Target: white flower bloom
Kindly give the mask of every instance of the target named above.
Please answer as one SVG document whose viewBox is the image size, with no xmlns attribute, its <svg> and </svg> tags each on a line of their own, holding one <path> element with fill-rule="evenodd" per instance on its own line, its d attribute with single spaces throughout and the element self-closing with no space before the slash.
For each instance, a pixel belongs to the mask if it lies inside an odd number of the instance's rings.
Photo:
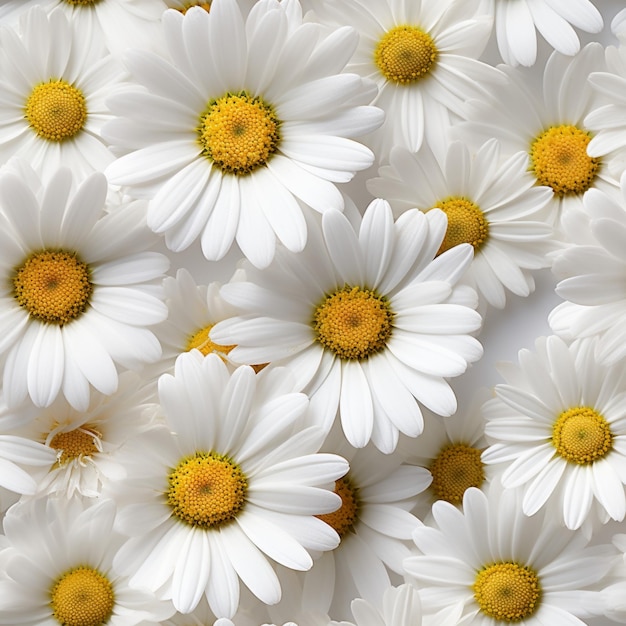
<svg viewBox="0 0 626 626">
<path fill-rule="evenodd" d="M 438 209 L 425 214 L 415 209 L 402 214 L 395 223 L 388 203 L 376 199 L 366 210 L 358 234 L 339 211 L 329 211 L 323 215 L 322 229 L 310 227 L 308 247 L 298 255 L 279 249 L 276 261 L 266 270 L 247 272 L 249 282 L 228 283 L 221 290 L 222 296 L 242 311 L 242 315 L 217 323 L 210 332 L 211 341 L 224 345 L 236 345 L 229 355 L 238 362 L 284 364 L 297 374 L 298 386 L 311 396 L 317 423 L 329 430 L 339 408 L 342 427 L 351 445 L 363 448 L 371 439 L 380 450 L 389 453 L 395 449 L 400 431 L 414 438 L 423 430 L 422 414 L 415 398 L 439 415 L 451 415 L 456 409 L 456 398 L 444 377 L 457 376 L 482 355 L 482 346 L 470 333 L 480 329 L 481 317 L 474 310 L 477 298 L 472 288 L 455 286 L 472 260 L 472 246 L 463 243 L 433 259 L 446 231 L 446 215 Z"/>
<path fill-rule="evenodd" d="M 271 561 L 302 571 L 312 567 L 311 550 L 330 550 L 338 544 L 337 533 L 313 515 L 331 512 L 342 500 L 327 487 L 347 471 L 347 461 L 333 454 L 316 454 L 322 440 L 318 429 L 299 427 L 309 402 L 304 394 L 292 392 L 293 381 L 286 371 L 277 369 L 259 377 L 246 365 L 231 373 L 216 354 L 205 356 L 195 350 L 178 356 L 174 376 L 165 373 L 159 380 L 159 393 L 168 428 L 156 428 L 138 437 L 124 449 L 124 464 L 128 471 L 128 479 L 111 487 L 120 506 L 116 525 L 129 539 L 114 558 L 115 567 L 130 578 L 132 586 L 151 589 L 163 598 L 170 599 L 181 613 L 192 612 L 205 594 L 215 616 L 233 618 L 239 606 L 239 578 L 263 603 L 272 604 L 280 601 L 281 589 Z"/>
<path fill-rule="evenodd" d="M 326 33 L 319 24 L 303 23 L 299 0 L 259 0 L 245 20 L 236 0 L 219 0 L 209 12 L 193 6 L 185 15 L 169 9 L 162 18 L 170 59 L 138 51 L 128 53 L 129 68 L 140 87 L 110 98 L 110 108 L 121 117 L 107 125 L 104 132 L 117 149 L 127 153 L 106 169 L 112 183 L 128 186 L 128 193 L 149 198 L 148 224 L 155 232 L 164 233 L 167 245 L 174 251 L 185 249 L 200 236 L 203 253 L 210 260 L 222 259 L 235 239 L 243 252 L 257 267 L 266 266 L 273 258 L 277 237 L 289 250 L 298 251 L 306 244 L 307 232 L 303 204 L 321 213 L 331 207 L 343 209 L 343 198 L 335 183 L 350 181 L 356 172 L 370 166 L 375 158 L 370 150 L 352 139 L 376 128 L 382 122 L 382 110 L 367 105 L 375 95 L 375 87 L 354 74 L 341 73 L 355 46 L 358 34 L 348 26 Z"/>
<path fill-rule="evenodd" d="M 4 356 L 3 386 L 6 403 L 14 407 L 29 396 L 38 407 L 49 406 L 61 393 L 76 410 L 87 410 L 91 385 L 103 394 L 112 394 L 118 386 L 118 366 L 134 369 L 160 356 L 160 344 L 146 327 L 161 322 L 167 314 L 167 308 L 160 298 L 160 281 L 169 264 L 168 258 L 158 253 L 147 251 L 155 238 L 145 226 L 145 208 L 141 202 L 133 202 L 107 214 L 104 209 L 107 186 L 105 176 L 94 172 L 76 188 L 69 170 L 61 167 L 44 187 L 30 170 L 29 178 L 7 170 L 0 177 L 0 354 Z"/>
</svg>

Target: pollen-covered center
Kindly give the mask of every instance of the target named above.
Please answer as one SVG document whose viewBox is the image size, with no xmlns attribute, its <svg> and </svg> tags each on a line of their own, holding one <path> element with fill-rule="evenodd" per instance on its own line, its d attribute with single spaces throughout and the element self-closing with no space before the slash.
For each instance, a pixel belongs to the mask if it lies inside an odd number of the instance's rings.
<svg viewBox="0 0 626 626">
<path fill-rule="evenodd" d="M 96 4 L 102 0 L 64 0 L 67 4 L 79 6 L 88 6 Z"/>
<path fill-rule="evenodd" d="M 39 84 L 33 89 L 26 102 L 25 111 L 25 117 L 30 126 L 39 137 L 51 141 L 59 142 L 73 137 L 83 128 L 87 118 L 87 110 L 85 98 L 80 90 L 63 80 L 59 79 Z"/>
<path fill-rule="evenodd" d="M 392 331 L 393 314 L 387 300 L 368 289 L 347 286 L 329 295 L 316 307 L 312 324 L 318 342 L 344 360 L 364 359 L 384 349 Z"/>
<path fill-rule="evenodd" d="M 51 596 L 50 605 L 55 619 L 63 626 L 100 626 L 107 623 L 113 612 L 115 601 L 113 586 L 106 576 L 94 569 L 87 567 L 79 567 L 69 571 L 57 579 L 51 590 Z"/>
<path fill-rule="evenodd" d="M 226 346 L 214 343 L 210 338 L 209 334 L 214 325 L 210 324 L 194 333 L 188 340 L 184 351 L 189 351 L 193 349 L 197 349 L 205 356 L 211 353 L 215 353 L 224 358 L 236 345 L 228 345 Z"/>
<path fill-rule="evenodd" d="M 439 208 L 446 214 L 448 221 L 446 233 L 437 254 L 438 255 L 461 243 L 468 243 L 472 245 L 476 253 L 487 240 L 489 233 L 489 224 L 480 208 L 474 202 L 462 197 L 451 197 L 437 204 L 435 208 Z"/>
<path fill-rule="evenodd" d="M 27 310 L 31 317 L 45 323 L 64 325 L 78 318 L 87 309 L 93 290 L 93 286 L 90 280 L 90 270 L 88 265 L 78 259 L 76 253 L 59 250 L 45 250 L 31 254 L 16 270 L 13 277 L 13 295 L 20 306 Z"/>
<path fill-rule="evenodd" d="M 243 92 L 238 94 L 228 94 L 211 103 L 206 112 L 201 116 L 198 131 L 202 154 L 211 160 L 226 173 L 245 175 L 264 165 L 277 150 L 280 137 L 279 132 L 280 123 L 272 108 L 259 97 L 253 97 Z"/>
<path fill-rule="evenodd" d="M 57 451 L 57 461 L 61 466 L 74 459 L 92 456 L 100 451 L 99 444 L 102 434 L 92 427 L 86 426 L 82 426 L 73 430 L 65 432 L 60 432 L 54 435 L 50 441 L 49 446 Z"/>
<path fill-rule="evenodd" d="M 438 56 L 438 51 L 431 36 L 418 27 L 407 25 L 401 25 L 393 28 L 384 34 L 378 43 L 374 52 L 374 61 L 380 71 L 387 80 L 401 84 L 411 84 L 430 72 Z"/>
<path fill-rule="evenodd" d="M 211 2 L 206 2 L 199 1 L 195 2 L 191 2 L 187 3 L 182 7 L 176 9 L 184 15 L 190 8 L 194 7 L 198 7 L 203 9 L 208 12 L 210 12 Z"/>
<path fill-rule="evenodd" d="M 329 513 L 316 516 L 334 529 L 341 539 L 348 531 L 353 529 L 358 519 L 359 507 L 359 503 L 357 489 L 346 476 L 335 481 L 334 493 L 340 496 L 342 502 L 340 507 L 335 511 Z"/>
<path fill-rule="evenodd" d="M 571 408 L 561 413 L 553 425 L 552 434 L 552 443 L 560 456 L 570 462 L 582 465 L 589 464 L 603 457 L 612 449 L 613 437 L 609 424 L 601 414 L 589 407 L 583 406 Z"/>
<path fill-rule="evenodd" d="M 593 183 L 600 167 L 600 160 L 587 155 L 587 146 L 591 138 L 590 134 L 572 125 L 562 125 L 551 127 L 539 135 L 532 143 L 530 152 L 531 162 L 531 168 L 539 184 L 551 187 L 557 196 L 584 193 Z"/>
<path fill-rule="evenodd" d="M 193 526 L 207 529 L 217 527 L 234 519 L 244 505 L 247 488 L 247 479 L 240 467 L 226 456 L 211 452 L 196 452 L 193 456 L 184 458 L 170 474 L 168 478 L 169 486 L 167 493 L 167 502 L 172 509 L 174 515 L 182 521 Z"/>
<path fill-rule="evenodd" d="M 473 587 L 474 597 L 482 612 L 493 619 L 508 622 L 518 622 L 532 615 L 538 605 L 541 595 L 540 581 L 537 575 L 531 568 L 512 562 L 499 562 L 486 567 L 477 573 Z"/>
<path fill-rule="evenodd" d="M 481 460 L 481 450 L 462 443 L 457 443 L 444 446 L 434 459 L 428 469 L 432 475 L 431 489 L 437 499 L 444 500 L 453 504 L 458 504 L 462 502 L 465 491 L 471 487 L 481 487 L 485 479 L 484 466 Z"/>
</svg>

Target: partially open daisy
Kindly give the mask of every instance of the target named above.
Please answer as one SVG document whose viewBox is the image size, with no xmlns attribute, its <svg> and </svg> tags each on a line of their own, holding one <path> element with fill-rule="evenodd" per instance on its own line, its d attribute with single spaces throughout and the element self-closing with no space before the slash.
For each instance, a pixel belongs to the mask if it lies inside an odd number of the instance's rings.
<svg viewBox="0 0 626 626">
<path fill-rule="evenodd" d="M 241 310 L 241 315 L 218 323 L 209 333 L 213 342 L 236 346 L 230 354 L 238 362 L 250 363 L 281 362 L 295 371 L 301 387 L 311 396 L 316 421 L 329 431 L 338 409 L 344 433 L 353 446 L 364 447 L 371 439 L 380 450 L 389 453 L 395 449 L 400 431 L 414 438 L 420 434 L 424 423 L 416 399 L 440 415 L 451 415 L 456 409 L 456 399 L 445 378 L 459 375 L 483 354 L 481 344 L 469 334 L 481 328 L 481 317 L 474 309 L 477 295 L 471 288 L 455 286 L 472 260 L 472 247 L 466 243 L 455 247 L 433 259 L 445 235 L 446 217 L 439 209 L 425 214 L 415 209 L 403 213 L 395 223 L 388 203 L 376 199 L 367 209 L 357 234 L 344 215 L 335 210 L 323 214 L 322 229 L 310 227 L 310 243 L 298 256 L 285 250 L 278 251 L 276 261 L 264 271 L 248 271 L 249 282 L 232 283 L 221 288 L 222 296 Z"/>
<path fill-rule="evenodd" d="M 317 24 L 303 23 L 299 1 L 260 0 L 245 20 L 236 0 L 219 0 L 208 12 L 194 6 L 185 13 L 168 9 L 162 19 L 171 60 L 137 51 L 128 55 L 128 65 L 141 90 L 130 90 L 111 99 L 109 105 L 120 118 L 105 127 L 105 136 L 120 150 L 127 153 L 106 169 L 112 183 L 127 186 L 129 193 L 151 198 L 147 222 L 155 232 L 164 233 L 167 245 L 173 250 L 183 250 L 200 236 L 204 255 L 211 260 L 222 259 L 235 239 L 244 253 L 257 267 L 265 266 L 272 260 L 277 237 L 289 250 L 301 251 L 307 236 L 303 204 L 320 212 L 332 207 L 343 209 L 343 199 L 335 183 L 349 181 L 356 172 L 370 166 L 375 158 L 370 150 L 352 139 L 381 125 L 382 111 L 369 105 L 376 88 L 355 74 L 341 73 L 356 44 L 357 33 L 347 26 L 327 33 Z"/>
<path fill-rule="evenodd" d="M 132 586 L 151 589 L 163 598 L 170 599 L 181 613 L 192 612 L 205 594 L 215 616 L 231 618 L 239 606 L 240 580 L 263 602 L 273 605 L 280 600 L 281 589 L 272 562 L 303 571 L 313 566 L 309 551 L 334 549 L 339 540 L 335 531 L 314 516 L 329 513 L 340 505 L 340 498 L 331 491 L 332 483 L 347 472 L 347 461 L 334 454 L 317 454 L 321 441 L 319 428 L 300 428 L 309 401 L 304 394 L 293 392 L 293 380 L 285 370 L 276 369 L 259 378 L 249 366 L 238 367 L 231 376 L 225 363 L 214 353 L 205 357 L 196 350 L 177 357 L 174 375 L 166 374 L 159 379 L 159 393 L 167 427 L 156 428 L 135 438 L 125 449 L 124 462 L 129 478 L 111 487 L 120 508 L 117 519 L 118 528 L 129 538 L 113 560 L 117 570 L 130 576 Z"/>
<path fill-rule="evenodd" d="M 49 406 L 61 393 L 76 410 L 87 410 L 91 385 L 104 394 L 114 393 L 118 383 L 118 367 L 135 369 L 160 357 L 160 345 L 148 326 L 161 322 L 167 314 L 167 306 L 159 299 L 161 279 L 169 264 L 166 256 L 147 250 L 155 241 L 145 225 L 145 208 L 140 201 L 127 204 L 109 213 L 105 213 L 106 179 L 101 173 L 93 173 L 77 187 L 68 169 L 62 168 L 43 186 L 30 170 L 29 178 L 14 170 L 4 172 L 0 179 L 0 352 L 4 357 L 3 386 L 6 402 L 13 407 L 29 396 L 38 407 Z"/>
<path fill-rule="evenodd" d="M 415 207 L 425 212 L 437 207 L 446 214 L 448 222 L 446 234 L 438 253 L 464 242 L 474 247 L 474 260 L 463 279 L 477 290 L 484 302 L 502 309 L 506 303 L 505 288 L 520 296 L 527 296 L 535 288 L 531 270 L 547 266 L 546 254 L 550 249 L 551 228 L 544 220 L 543 210 L 552 197 L 551 191 L 543 187 L 533 187 L 535 180 L 528 172 L 528 155 L 521 151 L 505 160 L 500 158 L 500 146 L 496 139 L 490 139 L 472 155 L 466 143 L 452 142 L 445 153 L 438 159 L 429 147 L 424 145 L 417 155 L 399 147 L 391 150 L 390 164 L 380 168 L 378 177 L 368 181 L 367 186 L 370 192 L 389 201 L 396 214 Z"/>
</svg>

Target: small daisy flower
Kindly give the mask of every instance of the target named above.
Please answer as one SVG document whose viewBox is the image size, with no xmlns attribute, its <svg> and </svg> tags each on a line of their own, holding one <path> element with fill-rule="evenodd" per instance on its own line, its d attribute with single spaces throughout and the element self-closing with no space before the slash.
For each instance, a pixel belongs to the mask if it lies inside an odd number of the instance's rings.
<svg viewBox="0 0 626 626">
<path fill-rule="evenodd" d="M 157 600 L 151 593 L 129 588 L 127 580 L 112 569 L 112 560 L 123 540 L 114 530 L 115 504 L 110 500 L 104 500 L 87 507 L 78 499 L 72 500 L 50 498 L 35 500 L 12 507 L 4 519 L 4 530 L 10 546 L 4 552 L 7 578 L 0 581 L 0 624 L 32 626 L 59 624 L 66 626 L 145 626 L 158 623 L 172 615 L 173 609 L 170 603 Z"/>
<path fill-rule="evenodd" d="M 266 266 L 273 257 L 277 238 L 291 251 L 300 251 L 306 242 L 307 232 L 303 211 L 308 207 L 320 212 L 332 207 L 343 209 L 343 198 L 335 183 L 350 181 L 356 172 L 371 166 L 375 157 L 369 149 L 352 139 L 381 125 L 383 112 L 368 104 L 375 95 L 375 87 L 354 74 L 341 73 L 356 44 L 357 33 L 347 26 L 326 34 L 320 25 L 303 22 L 298 0 L 260 0 L 245 19 L 236 0 L 222 0 L 212 5 L 210 12 L 193 7 L 185 13 L 168 9 L 163 16 L 164 35 L 171 59 L 138 51 L 129 52 L 128 65 L 141 90 L 129 90 L 110 99 L 110 108 L 120 117 L 106 126 L 105 135 L 124 155 L 106 169 L 111 183 L 126 186 L 130 194 L 150 198 L 147 223 L 155 232 L 164 233 L 167 247 L 180 252 L 200 236 L 203 253 L 210 260 L 221 260 L 235 240 L 245 255 L 258 267 Z"/>
<path fill-rule="evenodd" d="M 404 560 L 407 575 L 416 579 L 425 611 L 457 607 L 461 616 L 449 622 L 439 622 L 444 626 L 468 625 L 485 626 L 498 626 L 511 623 L 527 626 L 562 625 L 585 626 L 579 618 L 602 614 L 603 605 L 600 593 L 589 588 L 601 582 L 616 558 L 616 552 L 612 545 L 587 546 L 584 535 L 570 531 L 541 514 L 530 517 L 523 515 L 517 494 L 512 491 L 499 492 L 491 486 L 488 495 L 473 487 L 465 492 L 462 510 L 445 501 L 438 501 L 433 506 L 434 527 L 422 526 L 415 529 L 413 537 L 419 553 Z"/>
<path fill-rule="evenodd" d="M 89 36 L 76 25 L 69 21 L 60 9 L 47 14 L 38 6 L 24 14 L 21 35 L 7 27 L 0 28 L 0 68 L 3 78 L 3 88 L 0 93 L 0 163 L 5 163 L 13 154 L 22 157 L 39 173 L 47 177 L 62 165 L 69 166 L 76 177 L 81 178 L 95 171 L 102 171 L 115 158 L 100 135 L 103 122 L 114 117 L 103 102 L 120 83 L 124 75 L 122 66 L 108 55 L 97 39 Z"/>
<path fill-rule="evenodd" d="M 444 377 L 457 376 L 482 355 L 481 343 L 468 334 L 480 329 L 481 317 L 474 309 L 477 295 L 471 288 L 454 286 L 472 261 L 472 247 L 464 243 L 433 259 L 446 231 L 446 216 L 439 210 L 425 214 L 415 209 L 402 214 L 395 223 L 388 203 L 376 199 L 366 210 L 358 234 L 339 211 L 329 211 L 323 216 L 322 229 L 310 228 L 310 243 L 300 255 L 279 250 L 276 262 L 264 271 L 248 271 L 249 282 L 232 283 L 221 288 L 222 296 L 242 311 L 242 315 L 217 323 L 210 333 L 211 340 L 223 345 L 236 345 L 229 356 L 241 363 L 281 363 L 295 371 L 299 384 L 311 397 L 317 422 L 329 431 L 339 408 L 342 427 L 351 446 L 364 447 L 371 439 L 380 450 L 389 453 L 395 449 L 400 431 L 415 438 L 423 429 L 422 413 L 415 398 L 439 415 L 451 415 L 456 409 L 456 398 Z"/>
<path fill-rule="evenodd" d="M 559 337 L 552 336 L 536 340 L 535 351 L 521 350 L 519 354 L 519 369 L 513 375 L 514 383 L 495 385 L 496 398 L 485 403 L 483 411 L 487 421 L 485 431 L 492 444 L 483 452 L 482 459 L 486 464 L 507 464 L 502 468 L 501 481 L 505 488 L 523 487 L 522 509 L 526 515 L 533 515 L 549 501 L 554 515 L 560 516 L 568 528 L 577 529 L 590 517 L 593 508 L 601 521 L 624 519 L 626 512 L 626 428 L 623 423 L 626 413 L 622 402 L 626 393 L 626 373 L 625 369 L 602 366 L 594 357 L 594 340 L 581 340 L 569 346 Z"/>
<path fill-rule="evenodd" d="M 4 357 L 3 388 L 7 405 L 16 406 L 28 396 L 39 407 L 49 406 L 61 393 L 76 410 L 87 410 L 91 386 L 106 395 L 116 392 L 118 381 L 118 367 L 136 369 L 160 357 L 160 345 L 147 326 L 162 322 L 168 310 L 160 298 L 160 283 L 169 263 L 166 256 L 147 250 L 155 238 L 145 226 L 145 208 L 141 202 L 134 202 L 109 213 L 104 211 L 107 182 L 102 173 L 94 173 L 76 187 L 68 170 L 63 167 L 43 186 L 32 173 L 28 179 L 6 170 L 0 178 L 0 354 Z"/>
<path fill-rule="evenodd" d="M 536 180 L 528 173 L 528 154 L 522 151 L 501 161 L 499 143 L 494 139 L 485 142 L 473 156 L 463 142 L 452 142 L 440 160 L 426 145 L 416 155 L 403 148 L 392 148 L 389 165 L 380 168 L 378 177 L 368 181 L 367 186 L 370 192 L 389 201 L 396 214 L 415 207 L 425 212 L 437 207 L 447 215 L 448 225 L 445 237 L 438 252 L 443 252 L 461 243 L 471 244 L 474 249 L 474 259 L 464 278 L 489 305 L 502 309 L 506 303 L 505 288 L 520 296 L 527 296 L 535 289 L 532 271 L 547 266 L 546 254 L 550 249 L 552 228 L 544 222 L 543 210 L 553 195 L 549 188 L 533 186 Z"/>
<path fill-rule="evenodd" d="M 293 381 L 286 371 L 277 369 L 259 378 L 249 366 L 242 366 L 232 373 L 215 353 L 205 357 L 197 350 L 179 355 L 173 376 L 165 373 L 159 380 L 159 395 L 165 414 L 166 427 L 157 427 L 138 437 L 123 450 L 128 479 L 110 487 L 120 507 L 116 524 L 129 539 L 113 559 L 117 570 L 130 576 L 131 586 L 151 589 L 164 599 L 171 599 L 178 612 L 192 612 L 205 594 L 215 616 L 232 618 L 239 606 L 240 578 L 255 596 L 267 604 L 276 604 L 282 593 L 272 562 L 302 571 L 312 567 L 311 550 L 330 550 L 338 544 L 337 533 L 313 515 L 328 513 L 340 506 L 341 498 L 326 488 L 347 471 L 347 461 L 334 454 L 317 454 L 321 441 L 319 429 L 299 427 L 309 402 L 304 394 L 292 392 Z"/>
</svg>

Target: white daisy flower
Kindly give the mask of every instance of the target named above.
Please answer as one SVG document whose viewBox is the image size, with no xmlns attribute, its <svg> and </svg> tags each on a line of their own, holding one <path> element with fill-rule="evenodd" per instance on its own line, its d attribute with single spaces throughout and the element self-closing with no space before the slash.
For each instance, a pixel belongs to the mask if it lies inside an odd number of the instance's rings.
<svg viewBox="0 0 626 626">
<path fill-rule="evenodd" d="M 312 567 L 311 550 L 330 550 L 338 544 L 337 533 L 313 515 L 331 512 L 342 502 L 328 487 L 347 471 L 347 461 L 333 454 L 316 454 L 322 440 L 318 429 L 299 427 L 309 402 L 304 394 L 292 392 L 293 381 L 286 371 L 277 369 L 260 378 L 246 365 L 231 373 L 216 354 L 205 356 L 195 350 L 177 357 L 174 376 L 165 373 L 159 380 L 159 393 L 168 428 L 156 428 L 134 440 L 126 449 L 124 460 L 129 478 L 113 486 L 116 500 L 120 505 L 116 526 L 130 538 L 114 558 L 115 567 L 129 577 L 132 586 L 151 589 L 163 598 L 171 599 L 178 612 L 192 612 L 205 594 L 215 616 L 232 618 L 239 606 L 239 579 L 262 601 L 271 605 L 280 601 L 281 589 L 271 561 L 299 571 Z"/>
<path fill-rule="evenodd" d="M 601 366 L 594 356 L 594 344 L 592 340 L 577 341 L 569 347 L 560 337 L 539 338 L 535 344 L 535 351 L 521 350 L 519 354 L 519 369 L 512 374 L 512 381 L 495 386 L 496 398 L 485 403 L 483 411 L 487 421 L 485 431 L 492 444 L 483 452 L 482 459 L 487 464 L 505 464 L 500 479 L 505 488 L 523 487 L 522 509 L 526 515 L 533 515 L 549 501 L 553 517 L 560 517 L 568 528 L 577 529 L 593 514 L 605 523 L 609 518 L 622 521 L 626 513 L 626 426 L 623 400 L 626 395 L 626 369 Z"/>
<path fill-rule="evenodd" d="M 298 386 L 311 396 L 316 420 L 328 431 L 339 409 L 342 427 L 350 444 L 363 448 L 371 439 L 379 449 L 390 454 L 396 447 L 399 431 L 416 438 L 423 429 L 422 414 L 415 398 L 439 415 L 450 415 L 456 411 L 456 399 L 445 378 L 459 375 L 483 354 L 481 344 L 469 334 L 481 328 L 481 316 L 475 311 L 476 295 L 472 288 L 455 286 L 472 260 L 472 246 L 463 243 L 433 259 L 446 231 L 446 215 L 438 209 L 425 214 L 415 209 L 402 214 L 395 223 L 388 203 L 376 199 L 367 209 L 357 234 L 343 214 L 333 210 L 323 214 L 322 229 L 310 227 L 308 247 L 298 255 L 279 249 L 276 261 L 264 271 L 248 271 L 249 282 L 230 283 L 221 289 L 222 296 L 242 311 L 242 315 L 217 323 L 210 332 L 211 341 L 224 345 L 236 345 L 229 355 L 238 362 L 251 363 L 281 362 L 297 374 Z"/>
<path fill-rule="evenodd" d="M 558 305 L 549 314 L 548 321 L 553 332 L 569 340 L 579 337 L 598 336 L 597 357 L 603 364 L 612 365 L 626 357 L 626 330 L 623 323 L 626 315 L 626 296 L 624 292 L 624 276 L 626 272 L 626 259 L 624 243 L 626 239 L 626 176 L 622 176 L 620 202 L 597 190 L 590 190 L 585 197 L 585 206 L 592 217 L 587 230 L 592 241 L 589 245 L 575 245 L 564 250 L 555 258 L 552 269 L 559 281 L 555 292 L 566 301 Z"/>
<path fill-rule="evenodd" d="M 123 68 L 104 49 L 98 40 L 68 20 L 61 10 L 52 11 L 48 17 L 39 6 L 27 12 L 24 16 L 21 35 L 6 26 L 0 27 L 0 68 L 3 78 L 3 88 L 0 93 L 0 163 L 4 163 L 13 155 L 22 156 L 39 173 L 47 177 L 62 165 L 69 166 L 78 179 L 92 172 L 103 170 L 114 158 L 101 137 L 101 129 L 104 122 L 113 118 L 104 101 L 119 84 L 123 77 Z"/>
<path fill-rule="evenodd" d="M 375 157 L 369 149 L 352 139 L 376 128 L 382 122 L 382 110 L 367 105 L 375 95 L 375 87 L 354 74 L 341 73 L 356 44 L 357 33 L 348 26 L 326 33 L 319 24 L 303 23 L 298 0 L 259 0 L 245 20 L 236 0 L 219 0 L 208 12 L 193 6 L 185 15 L 169 9 L 162 18 L 170 60 L 136 50 L 128 54 L 128 65 L 141 90 L 130 90 L 110 99 L 110 107 L 120 117 L 106 126 L 104 135 L 120 150 L 127 153 L 106 169 L 112 183 L 128 186 L 128 193 L 151 198 L 147 222 L 155 232 L 164 233 L 167 246 L 178 252 L 200 237 L 204 255 L 210 260 L 222 259 L 235 239 L 245 255 L 258 267 L 266 266 L 273 258 L 277 238 L 291 251 L 301 251 L 307 236 L 303 204 L 321 213 L 331 207 L 343 209 L 343 198 L 335 183 L 350 181 L 356 172 L 371 165 Z"/>
<path fill-rule="evenodd" d="M 601 581 L 615 560 L 616 550 L 610 545 L 587 546 L 584 535 L 567 530 L 544 515 L 524 516 L 515 491 L 497 492 L 492 485 L 488 495 L 472 487 L 465 492 L 462 510 L 445 501 L 437 501 L 433 507 L 434 527 L 420 526 L 412 534 L 419 553 L 405 560 L 406 574 L 416 579 L 425 611 L 457 607 L 461 618 L 440 622 L 440 626 L 472 625 L 481 626 L 496 626 L 512 623 L 528 626 L 585 626 L 580 618 L 602 614 L 603 604 L 599 592 L 589 589 Z"/>
<path fill-rule="evenodd" d="M 134 202 L 105 214 L 106 178 L 100 173 L 93 173 L 76 188 L 69 170 L 61 167 L 44 187 L 33 175 L 25 178 L 6 170 L 0 178 L 0 354 L 4 358 L 3 385 L 6 403 L 14 407 L 29 396 L 38 407 L 49 406 L 61 393 L 76 410 L 87 410 L 91 386 L 105 394 L 112 394 L 118 387 L 118 366 L 133 369 L 160 357 L 160 345 L 147 326 L 161 322 L 167 314 L 167 308 L 160 298 L 160 282 L 170 263 L 165 256 L 148 250 L 154 238 L 145 225 L 145 208 L 142 202 Z"/>
<path fill-rule="evenodd" d="M 0 581 L 0 624 L 32 626 L 54 625 L 75 626 L 146 626 L 156 624 L 172 615 L 174 609 L 169 602 L 160 601 L 147 591 L 131 589 L 127 580 L 112 569 L 111 562 L 123 539 L 112 529 L 116 506 L 112 500 L 104 500 L 87 507 L 78 499 L 72 500 L 50 498 L 46 500 L 40 499 L 12 507 L 4 519 L 4 530 L 10 545 L 3 554 L 6 564 L 7 579 Z"/>
<path fill-rule="evenodd" d="M 389 165 L 379 168 L 379 177 L 368 181 L 367 188 L 375 196 L 388 200 L 397 215 L 414 207 L 426 212 L 436 207 L 446 213 L 448 225 L 439 253 L 461 243 L 471 244 L 474 249 L 474 259 L 464 278 L 489 305 L 502 309 L 506 303 L 505 288 L 520 296 L 526 297 L 535 289 L 532 271 L 549 265 L 545 255 L 550 249 L 552 229 L 544 220 L 543 210 L 552 198 L 552 191 L 545 187 L 534 187 L 535 179 L 528 171 L 528 154 L 524 151 L 501 161 L 499 141 L 492 139 L 483 144 L 474 155 L 463 142 L 452 142 L 439 160 L 426 145 L 416 155 L 403 148 L 392 148 Z"/>
<path fill-rule="evenodd" d="M 496 69 L 477 60 L 488 41 L 492 22 L 487 16 L 478 14 L 479 0 L 413 0 L 409 1 L 383 0 L 314 0 L 315 16 L 326 24 L 352 24 L 360 33 L 359 45 L 347 68 L 376 82 L 380 91 L 374 103 L 386 111 L 386 121 L 370 139 L 379 158 L 385 158 L 393 145 L 402 145 L 416 152 L 425 138 L 432 145 L 442 146 L 444 131 L 450 122 L 450 112 L 461 114 L 465 100 L 471 97 L 484 96 L 495 86 L 505 83 L 505 76 Z"/>
</svg>

